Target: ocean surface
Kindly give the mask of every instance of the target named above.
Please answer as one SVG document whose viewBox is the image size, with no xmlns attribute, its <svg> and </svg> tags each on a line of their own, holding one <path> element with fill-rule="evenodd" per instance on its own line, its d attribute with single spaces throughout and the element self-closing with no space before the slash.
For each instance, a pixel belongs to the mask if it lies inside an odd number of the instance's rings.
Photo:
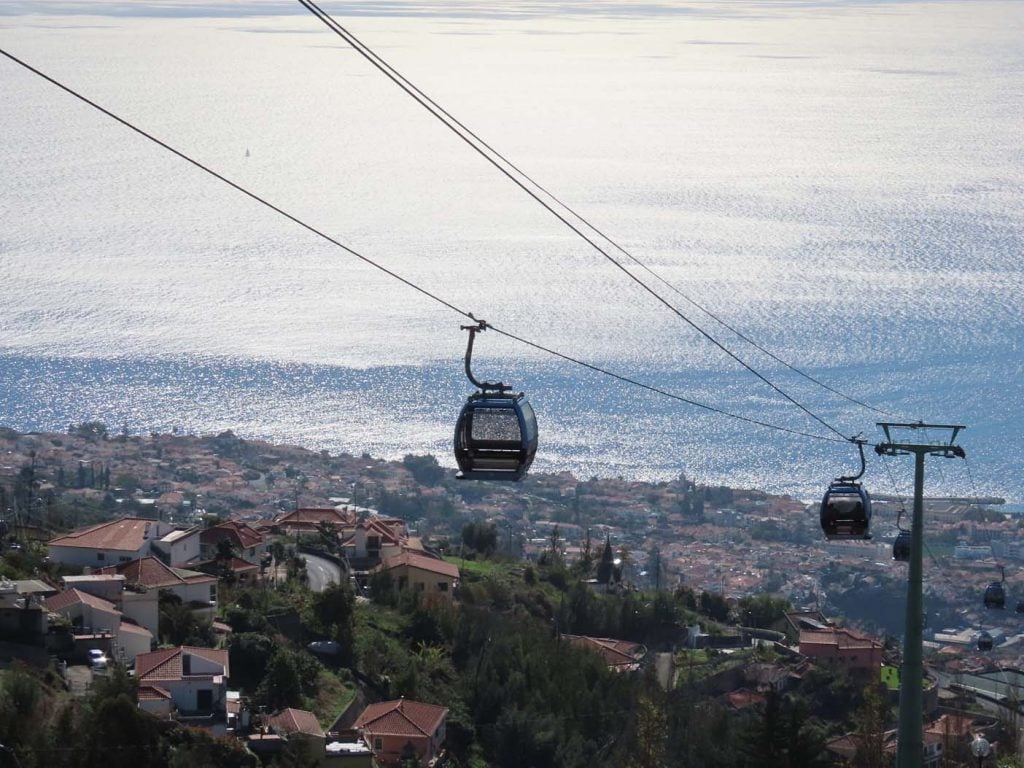
<svg viewBox="0 0 1024 768">
<path fill-rule="evenodd" d="M 816 498 L 831 477 L 858 469 L 857 455 L 837 434 L 881 440 L 876 421 L 918 420 L 968 426 L 959 439 L 968 460 L 930 459 L 927 493 L 993 495 L 1024 502 L 1024 88 L 1024 2 L 743 2 L 394 0 L 321 5 L 401 73 L 667 282 L 667 287 L 606 243 L 607 253 L 807 409 L 799 409 L 712 344 L 478 156 L 295 2 L 77 2 L 0 0 L 0 47 L 429 293 L 538 345 L 714 409 L 710 410 L 613 378 L 492 332 L 478 337 L 475 373 L 528 392 L 542 429 L 535 469 L 650 480 L 679 476 Z M 234 432 L 247 437 L 388 457 L 431 452 L 449 467 L 453 422 L 471 386 L 462 373 L 466 318 L 196 169 L 7 59 L 0 59 L 0 424 L 20 429 L 63 429 L 93 418 L 134 431 Z M 876 493 L 910 493 L 913 460 L 872 454 L 864 480 Z M 835 396 L 754 349 L 695 306 L 694 301 L 803 372 L 878 410 Z"/>
</svg>

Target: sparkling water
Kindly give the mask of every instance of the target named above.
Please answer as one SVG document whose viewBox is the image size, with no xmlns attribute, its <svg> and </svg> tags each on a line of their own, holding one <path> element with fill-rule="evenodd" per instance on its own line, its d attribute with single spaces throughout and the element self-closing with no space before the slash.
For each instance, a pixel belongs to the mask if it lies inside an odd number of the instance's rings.
<svg viewBox="0 0 1024 768">
<path fill-rule="evenodd" d="M 880 439 L 875 421 L 913 419 L 969 425 L 961 439 L 969 461 L 930 461 L 927 492 L 1024 497 L 1022 431 L 1024 192 L 1024 4 L 975 2 L 425 2 L 396 0 L 322 6 L 418 86 L 672 285 L 668 288 L 605 243 L 606 252 L 841 434 Z M 451 467 L 451 428 L 470 385 L 462 375 L 465 318 L 207 175 L 7 60 L 0 57 L 0 423 L 21 429 L 59 429 L 90 418 L 136 430 L 234 431 L 243 436 L 390 457 L 432 451 Z M 681 320 L 468 148 L 296 3 L 214 2 L 0 2 L 0 46 L 331 237 L 464 311 L 558 352 L 724 411 L 829 439 L 836 435 L 777 394 Z M 857 468 L 856 452 L 841 443 L 766 429 L 616 381 L 492 332 L 478 338 L 475 373 L 528 391 L 542 429 L 535 469 L 643 479 L 676 477 L 816 496 L 831 477 Z M 817 387 L 748 346 L 687 301 L 693 299 L 788 362 L 885 413 L 866 410 Z M 866 480 L 875 491 L 909 493 L 912 462 L 871 458 Z"/>
</svg>

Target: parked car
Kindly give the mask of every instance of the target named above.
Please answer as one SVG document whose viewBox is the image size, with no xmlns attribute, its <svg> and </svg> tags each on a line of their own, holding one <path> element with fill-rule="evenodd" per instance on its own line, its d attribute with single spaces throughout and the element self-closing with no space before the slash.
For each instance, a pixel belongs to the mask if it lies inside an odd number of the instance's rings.
<svg viewBox="0 0 1024 768">
<path fill-rule="evenodd" d="M 314 653 L 325 655 L 338 655 L 341 651 L 341 647 L 339 643 L 335 641 L 314 641 L 307 644 L 307 649 Z"/>
<path fill-rule="evenodd" d="M 93 671 L 106 670 L 108 665 L 108 658 L 103 650 L 97 649 L 92 649 L 88 651 L 88 665 Z"/>
</svg>

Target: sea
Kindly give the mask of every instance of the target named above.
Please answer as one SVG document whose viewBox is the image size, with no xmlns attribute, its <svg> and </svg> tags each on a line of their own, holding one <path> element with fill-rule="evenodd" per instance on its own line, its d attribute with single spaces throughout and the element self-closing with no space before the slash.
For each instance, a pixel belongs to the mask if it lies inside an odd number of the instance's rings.
<svg viewBox="0 0 1024 768">
<path fill-rule="evenodd" d="M 992 496 L 1024 503 L 1024 205 L 1024 2 L 872 0 L 489 0 L 322 0 L 321 7 L 362 43 L 541 185 L 528 196 L 298 2 L 227 0 L 0 0 L 0 49 L 247 190 L 249 197 L 13 61 L 0 58 L 0 424 L 22 430 L 65 430 L 69 424 L 100 419 L 114 431 L 212 433 L 229 429 L 243 437 L 388 458 L 430 453 L 450 467 L 454 420 L 472 387 L 462 370 L 469 314 L 494 326 L 477 338 L 472 372 L 527 393 L 541 426 L 535 470 L 658 482 L 678 477 L 815 499 L 832 478 L 861 468 L 853 435 L 869 441 L 864 482 L 873 492 L 906 496 L 912 489 L 913 459 L 875 455 L 882 422 L 957 425 L 967 459 L 928 458 L 925 492 L 940 496 Z M 898 442 L 943 442 L 951 431 L 914 429 L 893 436 Z M 584 241 L 534 198 L 544 200 L 605 252 Z M 559 207 L 555 197 L 594 224 L 611 242 Z"/>
</svg>

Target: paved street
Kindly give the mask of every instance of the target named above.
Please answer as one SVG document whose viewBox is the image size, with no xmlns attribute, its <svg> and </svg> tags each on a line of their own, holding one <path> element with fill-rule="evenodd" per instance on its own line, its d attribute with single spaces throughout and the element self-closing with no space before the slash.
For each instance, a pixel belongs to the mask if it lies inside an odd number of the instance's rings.
<svg viewBox="0 0 1024 768">
<path fill-rule="evenodd" d="M 311 590 L 318 592 L 323 591 L 331 583 L 340 583 L 342 575 L 341 568 L 329 560 L 308 554 L 301 555 L 305 560 L 309 586 Z"/>
</svg>

